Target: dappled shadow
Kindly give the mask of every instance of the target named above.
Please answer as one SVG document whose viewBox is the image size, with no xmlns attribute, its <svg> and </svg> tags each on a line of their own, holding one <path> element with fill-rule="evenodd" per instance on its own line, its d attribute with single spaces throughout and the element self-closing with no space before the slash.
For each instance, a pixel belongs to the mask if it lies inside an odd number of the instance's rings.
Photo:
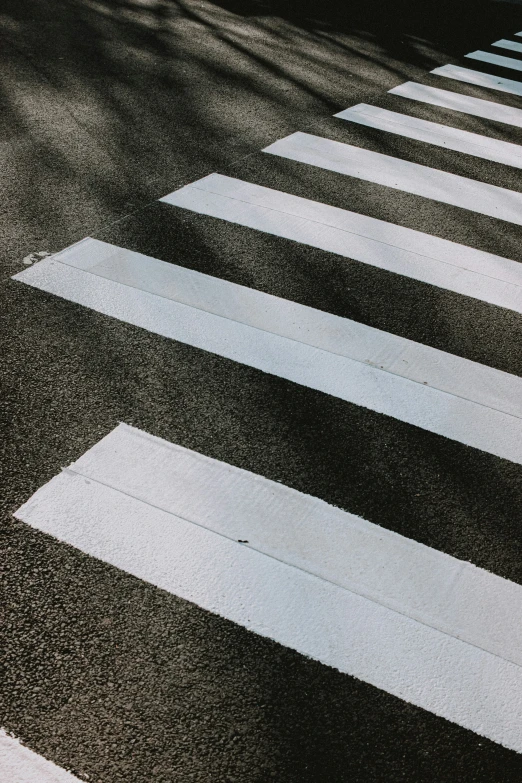
<svg viewBox="0 0 522 783">
<path fill-rule="evenodd" d="M 258 151 L 268 143 L 357 101 L 369 102 L 400 81 L 421 76 L 445 57 L 459 56 L 471 40 L 494 36 L 496 16 L 489 3 L 475 3 L 474 30 L 470 31 L 469 2 L 354 2 L 350 3 L 262 1 L 89 0 L 8 2 L 2 4 L 1 133 L 10 154 L 7 164 L 3 247 L 10 266 L 20 250 L 59 249 L 190 181 Z M 502 575 L 519 579 L 519 541 L 512 510 L 520 499 L 520 468 L 383 416 L 107 318 L 11 282 L 17 342 L 13 341 L 10 398 L 18 435 L 9 448 L 9 482 L 18 503 L 121 420 L 168 439 L 309 492 L 385 526 L 466 559 L 488 566 L 495 560 Z M 69 624 L 81 617 L 75 637 L 81 652 L 66 672 L 67 700 L 61 700 L 62 682 L 40 701 L 24 694 L 34 734 L 43 751 L 58 722 L 75 738 L 77 714 L 86 711 L 82 685 L 94 705 L 79 758 L 89 760 L 89 738 L 109 749 L 116 735 L 123 736 L 126 755 L 137 754 L 138 779 L 147 779 L 151 769 L 141 705 L 135 706 L 136 649 L 146 671 L 136 693 L 149 689 L 147 708 L 162 729 L 157 752 L 184 773 L 206 759 L 191 749 L 190 732 L 204 719 L 200 699 L 208 680 L 190 675 L 198 650 L 204 667 L 231 666 L 210 696 L 210 714 L 223 718 L 223 732 L 237 731 L 245 698 L 265 704 L 251 733 L 264 736 L 256 751 L 254 774 L 262 781 L 273 768 L 283 781 L 317 781 L 319 759 L 341 777 L 351 754 L 320 727 L 326 750 L 303 748 L 303 736 L 313 737 L 320 721 L 335 720 L 347 735 L 369 699 L 391 700 L 364 687 L 364 700 L 350 713 L 353 683 L 264 641 L 268 663 L 257 669 L 256 644 L 247 633 L 215 618 L 203 620 L 182 602 L 60 547 L 36 535 L 28 557 L 70 559 L 81 584 L 54 584 L 58 602 L 64 589 L 74 597 L 64 613 Z M 231 234 L 217 234 L 211 221 L 182 218 L 162 235 L 141 222 L 135 240 L 142 251 L 162 258 L 161 243 L 185 265 L 342 315 L 465 355 L 515 372 L 521 359 L 507 357 L 503 341 L 474 340 L 474 331 L 494 325 L 503 338 L 508 337 L 516 316 L 471 303 L 462 311 L 459 297 L 295 244 L 274 267 L 278 243 L 258 234 L 248 252 L 226 255 Z M 34 591 L 42 614 L 44 678 L 54 678 L 52 654 L 63 654 L 43 591 Z M 376 187 L 356 185 L 349 207 L 376 214 L 383 208 Z M 100 644 L 94 615 L 105 602 L 107 615 L 129 626 L 118 639 L 106 631 Z M 463 218 L 476 246 L 487 246 L 489 222 L 471 214 Z M 211 751 L 213 731 L 203 728 L 203 746 L 212 756 L 202 781 L 222 773 L 221 759 Z M 389 204 L 386 218 L 407 224 L 415 200 Z M 21 636 L 21 669 L 31 669 L 32 637 Z M 100 766 L 105 775 L 127 766 L 108 752 Z M 176 612 L 185 618 L 165 643 L 165 629 Z M 400 153 L 399 142 L 391 137 L 380 142 L 388 154 Z M 452 210 L 438 209 L 440 232 L 444 236 Z M 326 688 L 343 691 L 337 702 L 320 702 Z M 306 189 L 309 173 L 294 166 L 297 186 Z M 271 656 L 281 656 L 280 678 L 273 682 Z M 122 698 L 116 718 L 111 700 L 114 683 Z M 143 217 L 170 208 L 155 203 Z M 272 157 L 270 167 L 283 174 L 283 164 Z M 138 626 L 127 608 L 138 605 Z M 111 657 L 115 643 L 122 644 L 124 653 Z M 173 759 L 172 737 L 182 747 Z M 186 649 L 172 639 L 182 632 Z M 238 762 L 238 775 L 250 773 Z"/>
<path fill-rule="evenodd" d="M 11 262 L 23 253 L 43 248 L 54 251 L 175 188 L 255 150 L 293 130 L 305 128 L 314 116 L 325 116 L 356 101 L 366 99 L 441 62 L 439 58 L 457 53 L 463 29 L 470 40 L 470 23 L 462 24 L 469 5 L 463 2 L 419 3 L 408 0 L 394 2 L 300 3 L 280 0 L 212 3 L 177 0 L 5 0 L 0 13 L 0 34 L 3 40 L 0 65 L 0 132 L 9 152 L 4 170 L 2 254 Z M 477 36 L 495 21 L 489 4 L 481 3 L 474 22 Z"/>
</svg>

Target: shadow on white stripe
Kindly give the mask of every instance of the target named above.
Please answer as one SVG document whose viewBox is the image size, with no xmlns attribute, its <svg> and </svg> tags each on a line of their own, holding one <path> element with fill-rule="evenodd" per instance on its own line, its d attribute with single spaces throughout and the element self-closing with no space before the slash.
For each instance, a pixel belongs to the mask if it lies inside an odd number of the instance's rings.
<svg viewBox="0 0 522 783">
<path fill-rule="evenodd" d="M 482 87 L 516 95 L 522 95 L 522 82 L 499 77 L 468 69 L 455 65 L 447 65 L 433 69 L 430 73 L 463 82 Z"/>
<path fill-rule="evenodd" d="M 520 60 L 478 50 L 468 54 L 465 57 L 479 61 L 519 71 L 522 71 L 522 60 Z"/>
<path fill-rule="evenodd" d="M 493 46 L 520 53 L 522 53 L 522 43 L 512 41 L 505 39 L 501 39 L 491 44 Z"/>
<path fill-rule="evenodd" d="M 78 778 L 22 745 L 19 741 L 4 731 L 0 729 L 0 780 L 4 783 L 80 783 Z"/>
<path fill-rule="evenodd" d="M 401 114 L 365 104 L 360 104 L 337 113 L 335 117 L 387 132 L 467 154 L 487 160 L 522 169 L 522 146 L 467 131 Z"/>
<path fill-rule="evenodd" d="M 407 82 L 388 91 L 390 94 L 397 95 L 413 100 L 438 106 L 459 112 L 518 127 L 522 127 L 522 110 L 501 104 L 412 82 Z"/>
<path fill-rule="evenodd" d="M 354 321 L 265 293 L 96 240 L 75 245 L 74 252 L 59 254 L 61 262 L 114 281 L 274 334 L 370 365 L 384 371 L 477 403 L 522 419 L 522 378 Z"/>
<path fill-rule="evenodd" d="M 305 244 L 493 304 L 522 313 L 522 264 L 414 230 L 297 196 L 217 174 L 213 174 L 178 190 L 160 200 L 167 203 Z"/>
<path fill-rule="evenodd" d="M 521 587 L 387 531 L 305 495 L 123 426 L 114 431 L 66 471 L 43 487 L 15 514 L 18 519 L 83 551 L 245 627 L 457 723 L 517 751 L 522 752 L 522 667 L 484 649 L 482 644 L 520 655 Z M 354 584 L 361 591 L 368 590 L 377 601 L 349 589 Z M 235 542 L 234 537 L 251 540 L 252 547 Z M 393 609 L 379 603 L 381 599 L 397 607 Z M 471 644 L 457 637 L 461 634 L 473 640 Z M 443 632 L 439 626 L 448 627 L 454 635 Z M 330 579 L 348 583 L 346 588 Z"/>
<path fill-rule="evenodd" d="M 318 136 L 297 132 L 274 143 L 262 151 L 275 155 L 406 192 L 516 224 L 522 226 L 522 193 L 513 191 L 369 150 Z"/>
<path fill-rule="evenodd" d="M 138 265 L 147 261 L 146 257 L 135 258 L 121 274 L 123 281 L 130 275 L 134 283 L 156 277 L 157 285 L 166 293 L 184 287 L 191 297 L 189 305 L 80 269 L 68 264 L 79 250 L 88 258 L 92 251 L 95 270 L 97 246 L 94 240 L 85 240 L 54 258 L 47 259 L 16 275 L 15 279 L 156 333 L 194 346 L 392 417 L 515 462 L 522 463 L 522 418 L 452 394 L 343 355 L 333 353 L 319 346 L 341 345 L 345 337 L 327 334 L 333 323 L 326 314 L 275 299 L 281 308 L 290 307 L 293 313 L 299 312 L 303 327 L 297 326 L 292 338 L 268 331 L 241 321 L 229 320 L 227 313 L 249 320 L 245 315 L 256 296 L 261 310 L 269 300 L 268 295 L 247 293 L 239 307 L 235 302 L 239 287 L 205 276 L 198 277 L 202 284 L 194 289 L 194 277 L 187 277 L 187 271 L 154 259 L 141 274 Z M 521 381 L 515 377 L 451 357 L 446 371 L 431 366 L 427 376 L 465 392 L 473 375 L 482 377 L 489 388 L 481 390 L 479 399 L 501 399 L 493 381 L 497 376 L 506 385 L 505 406 L 518 397 L 510 392 Z M 383 347 L 382 362 L 396 370 L 405 358 L 419 362 L 412 372 L 413 377 L 421 379 L 428 358 L 436 355 L 408 341 L 400 342 L 388 339 L 388 357 Z M 379 341 L 368 331 L 363 332 L 351 322 L 346 325 L 345 335 L 360 333 L 354 344 L 359 355 L 369 347 L 375 357 L 379 354 Z M 205 310 L 209 303 L 219 307 L 220 316 Z M 450 365 L 455 371 L 456 378 L 451 381 Z M 116 258 L 115 277 L 121 265 Z"/>
</svg>

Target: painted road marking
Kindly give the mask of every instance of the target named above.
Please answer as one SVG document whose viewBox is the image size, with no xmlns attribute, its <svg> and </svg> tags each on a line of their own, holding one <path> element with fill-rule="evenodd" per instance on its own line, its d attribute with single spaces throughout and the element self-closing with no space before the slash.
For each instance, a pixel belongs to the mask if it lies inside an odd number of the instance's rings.
<svg viewBox="0 0 522 783">
<path fill-rule="evenodd" d="M 183 487 L 183 495 L 178 503 L 163 477 L 153 478 L 158 457 L 150 452 L 142 473 L 160 483 L 150 495 L 176 507 L 176 514 L 109 486 L 112 479 L 104 473 L 106 464 L 112 470 L 110 435 L 100 467 L 103 482 L 89 477 L 97 458 L 86 454 L 87 473 L 77 473 L 81 461 L 46 484 L 15 514 L 18 519 L 99 559 L 256 632 L 518 751 L 522 751 L 522 668 L 516 664 L 306 570 L 231 539 L 232 534 L 268 536 L 263 523 L 273 513 L 270 530 L 280 539 L 274 550 L 287 555 L 289 542 L 297 551 L 297 561 L 306 564 L 309 556 L 329 575 L 332 564 L 336 574 L 343 574 L 343 562 L 332 547 L 309 539 L 320 502 L 281 488 L 267 509 L 269 487 L 263 480 L 218 464 L 213 479 L 220 494 L 216 511 L 203 482 L 208 463 L 204 457 L 188 455 L 189 466 L 182 460 L 175 483 Z M 360 574 L 362 568 L 350 546 L 352 538 L 364 558 L 374 546 L 385 570 L 375 583 L 415 604 L 416 598 L 397 562 L 388 562 L 389 547 L 398 546 L 395 555 L 403 557 L 402 547 L 412 547 L 404 567 L 413 571 L 421 589 L 418 611 L 434 612 L 489 640 L 496 638 L 496 611 L 489 612 L 484 622 L 477 589 L 484 585 L 488 600 L 501 602 L 500 616 L 505 619 L 512 606 L 502 604 L 522 588 L 382 530 L 382 541 L 364 537 L 377 531 L 362 520 L 346 514 L 347 531 L 336 525 L 342 512 L 332 508 L 325 525 L 334 524 Z M 257 481 L 252 520 L 246 494 L 238 498 L 245 481 Z M 437 603 L 437 590 L 428 590 L 430 581 L 439 577 L 455 581 L 444 584 L 444 597 Z M 290 534 L 306 516 L 308 508 L 310 515 L 299 535 L 300 552 Z M 244 516 L 236 520 L 227 511 L 227 501 Z M 370 572 L 380 570 L 370 563 L 364 578 L 372 590 Z M 203 497 L 190 496 L 191 490 L 204 489 Z M 463 609 L 473 605 L 472 621 Z M 181 517 L 178 512 L 194 515 L 194 521 Z M 285 525 L 289 520 L 292 526 L 285 539 Z M 494 584 L 496 599 L 487 591 Z M 425 578 L 416 570 L 426 566 Z M 224 534 L 208 528 L 215 524 Z M 133 473 L 123 479 L 131 484 Z M 146 477 L 139 490 L 146 489 Z"/>
<path fill-rule="evenodd" d="M 506 39 L 500 39 L 491 45 L 497 47 L 502 48 L 516 52 L 522 53 L 522 44 L 518 42 L 511 41 Z"/>
<path fill-rule="evenodd" d="M 430 284 L 522 313 L 522 264 L 414 230 L 325 204 L 221 175 L 213 174 L 167 195 L 161 201 L 315 247 Z"/>
<path fill-rule="evenodd" d="M 237 284 L 169 263 L 97 240 L 92 239 L 60 254 L 61 262 L 117 282 L 274 334 L 370 365 L 384 371 L 509 414 L 522 419 L 522 378 L 354 321 Z"/>
<path fill-rule="evenodd" d="M 334 115 L 345 120 L 456 151 L 513 167 L 522 168 L 522 147 L 516 144 L 497 140 L 493 138 L 424 120 L 364 104 L 359 104 Z"/>
<path fill-rule="evenodd" d="M 249 546 L 288 564 L 300 568 L 512 662 L 522 666 L 522 586 L 411 540 L 289 487 L 121 424 L 67 469 L 90 480 L 96 481 L 236 541 L 247 541 Z"/>
<path fill-rule="evenodd" d="M 522 194 L 486 183 L 479 182 L 464 177 L 355 146 L 305 133 L 298 132 L 272 144 L 262 151 L 371 182 L 455 206 L 516 224 L 522 225 Z"/>
<path fill-rule="evenodd" d="M 70 266 L 53 258 L 46 259 L 16 275 L 15 279 L 147 330 L 210 352 L 408 423 L 522 465 L 522 419 L 391 373 L 358 361 L 191 306 Z"/>
<path fill-rule="evenodd" d="M 476 51 L 465 55 L 465 57 L 490 64 L 493 64 L 502 67 L 509 68 L 515 70 L 522 71 L 522 60 L 519 60 L 512 58 L 478 50 Z"/>
<path fill-rule="evenodd" d="M 445 65 L 432 70 L 430 73 L 463 82 L 482 87 L 516 95 L 522 95 L 522 82 L 499 77 L 465 68 L 455 65 Z"/>
<path fill-rule="evenodd" d="M 412 82 L 407 82 L 390 90 L 388 93 L 456 111 L 518 127 L 522 127 L 522 110 L 497 103 Z"/>
<path fill-rule="evenodd" d="M 6 783 L 80 783 L 78 778 L 22 745 L 19 741 L 3 730 L 0 730 L 0 780 Z"/>
</svg>

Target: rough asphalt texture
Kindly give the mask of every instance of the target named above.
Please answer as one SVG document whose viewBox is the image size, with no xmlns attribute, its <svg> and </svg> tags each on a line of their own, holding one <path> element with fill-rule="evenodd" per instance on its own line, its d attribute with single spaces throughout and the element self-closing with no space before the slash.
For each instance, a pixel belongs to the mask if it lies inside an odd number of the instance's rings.
<svg viewBox="0 0 522 783">
<path fill-rule="evenodd" d="M 484 92 L 426 77 L 429 70 L 522 29 L 522 7 L 504 2 L 373 0 L 340 3 L 167 0 L 4 0 L 0 9 L 0 135 L 2 139 L 0 249 L 2 487 L 0 497 L 7 675 L 3 692 L 2 723 L 35 750 L 84 778 L 95 782 L 300 783 L 359 781 L 520 781 L 522 758 L 465 730 L 205 612 L 12 520 L 12 512 L 63 466 L 76 459 L 120 421 L 280 481 L 521 583 L 520 519 L 522 470 L 517 466 L 277 378 L 151 334 L 9 280 L 30 252 L 59 250 L 88 234 L 343 315 L 521 376 L 520 316 L 358 264 L 340 264 L 333 256 L 151 202 L 182 185 L 217 170 L 272 187 L 363 212 L 522 261 L 519 228 L 396 191 L 391 201 L 387 189 L 261 155 L 259 149 L 295 130 L 313 132 L 521 191 L 519 171 L 355 127 L 330 115 L 359 101 L 403 111 L 405 106 L 385 91 L 409 79 L 484 97 Z M 522 144 L 522 130 L 487 125 L 489 134 Z M 443 122 L 444 111 L 420 105 L 409 113 Z M 455 125 L 480 132 L 480 120 L 462 116 Z M 494 99 L 518 106 L 517 98 L 499 93 Z"/>
</svg>

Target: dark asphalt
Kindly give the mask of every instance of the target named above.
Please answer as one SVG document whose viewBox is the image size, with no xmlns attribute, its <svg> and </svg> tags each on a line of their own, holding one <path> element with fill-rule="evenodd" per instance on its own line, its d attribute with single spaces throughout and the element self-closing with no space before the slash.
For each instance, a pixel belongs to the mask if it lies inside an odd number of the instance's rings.
<svg viewBox="0 0 522 783">
<path fill-rule="evenodd" d="M 289 133 L 304 130 L 520 191 L 518 170 L 351 125 L 330 115 L 359 101 L 484 133 L 484 121 L 385 95 L 388 89 L 409 79 L 520 107 L 516 97 L 429 77 L 427 70 L 451 61 L 492 73 L 493 67 L 462 59 L 462 55 L 522 29 L 522 8 L 512 3 L 401 0 L 334 3 L 87 0 L 4 0 L 0 9 L 1 264 L 1 514 L 6 672 L 0 722 L 36 751 L 93 783 L 186 783 L 321 783 L 417 781 L 521 781 L 522 757 L 468 731 L 258 636 L 25 527 L 10 516 L 33 492 L 122 421 L 185 446 L 284 483 L 522 584 L 522 467 L 348 403 L 147 332 L 9 280 L 29 252 L 55 251 L 89 235 L 368 324 L 521 376 L 520 315 L 320 251 L 155 202 L 180 186 L 215 171 L 367 214 L 522 261 L 520 227 L 395 191 L 316 169 L 263 154 L 261 148 Z M 522 130 L 488 122 L 488 134 L 522 144 Z"/>
<path fill-rule="evenodd" d="M 356 102 L 381 100 L 388 89 L 408 79 L 416 79 L 440 64 L 459 61 L 463 54 L 520 28 L 520 7 L 502 2 L 458 0 L 390 0 L 355 0 L 346 3 L 281 0 L 222 0 L 218 3 L 162 0 L 3 0 L 1 7 L 0 131 L 9 151 L 3 162 L 0 251 L 9 272 L 18 270 L 20 258 L 38 249 L 55 251 L 176 188 L 252 152 L 293 131 L 306 129 L 314 118 L 328 116 Z M 517 102 L 515 97 L 502 94 L 503 103 Z M 457 82 L 451 89 L 467 90 Z"/>
</svg>

